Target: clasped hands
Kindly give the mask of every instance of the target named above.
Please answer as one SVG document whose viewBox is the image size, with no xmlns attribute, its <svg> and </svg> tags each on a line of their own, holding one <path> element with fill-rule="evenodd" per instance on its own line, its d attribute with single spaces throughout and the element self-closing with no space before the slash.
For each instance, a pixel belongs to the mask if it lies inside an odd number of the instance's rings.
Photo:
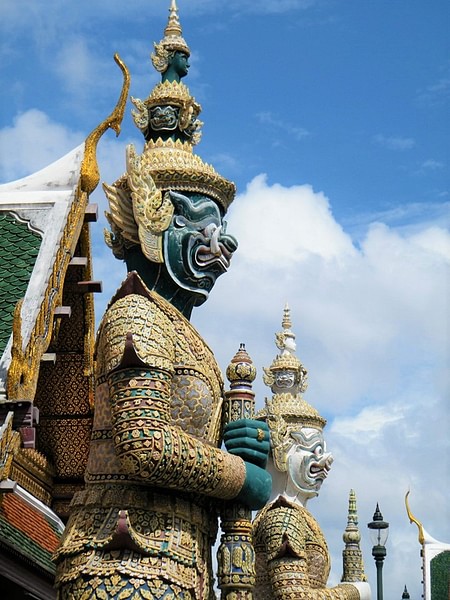
<svg viewBox="0 0 450 600">
<path fill-rule="evenodd" d="M 241 419 L 227 424 L 224 431 L 224 444 L 229 453 L 239 456 L 244 460 L 246 468 L 246 476 L 244 485 L 235 499 L 245 504 L 252 510 L 260 509 L 266 504 L 270 497 L 272 480 L 270 475 L 265 469 L 270 449 L 270 435 L 268 427 L 265 422 L 248 419 Z"/>
</svg>

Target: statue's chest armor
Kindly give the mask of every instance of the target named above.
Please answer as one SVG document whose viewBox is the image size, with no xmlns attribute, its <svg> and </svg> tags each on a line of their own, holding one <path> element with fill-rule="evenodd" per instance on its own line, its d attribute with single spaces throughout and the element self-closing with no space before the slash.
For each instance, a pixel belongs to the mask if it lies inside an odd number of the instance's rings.
<svg viewBox="0 0 450 600">
<path fill-rule="evenodd" d="M 216 362 L 212 353 L 195 330 L 185 323 L 177 323 L 177 341 L 175 349 L 174 374 L 172 381 L 170 410 L 173 422 L 189 434 L 215 445 L 219 443 L 222 400 L 222 379 Z"/>
</svg>

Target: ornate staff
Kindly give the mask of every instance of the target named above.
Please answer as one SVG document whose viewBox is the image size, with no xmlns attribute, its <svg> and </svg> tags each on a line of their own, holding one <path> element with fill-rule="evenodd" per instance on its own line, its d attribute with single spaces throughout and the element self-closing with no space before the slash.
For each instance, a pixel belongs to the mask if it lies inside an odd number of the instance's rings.
<svg viewBox="0 0 450 600">
<path fill-rule="evenodd" d="M 218 551 L 218 581 L 221 592 L 221 600 L 253 600 L 253 595 L 252 591 L 256 581 L 255 560 L 255 554 L 252 542 L 252 511 L 246 506 L 238 502 L 223 505 L 221 513 L 221 528 L 223 533 Z M 256 368 L 242 343 L 227 369 L 226 375 L 230 383 L 230 390 L 225 393 L 223 412 L 224 424 L 241 419 L 252 419 L 254 415 L 255 403 L 252 383 L 256 376 Z"/>
</svg>

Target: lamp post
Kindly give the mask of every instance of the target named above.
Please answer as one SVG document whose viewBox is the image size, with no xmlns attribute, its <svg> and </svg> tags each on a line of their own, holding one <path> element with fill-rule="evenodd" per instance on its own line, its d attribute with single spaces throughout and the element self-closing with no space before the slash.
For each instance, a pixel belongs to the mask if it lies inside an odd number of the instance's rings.
<svg viewBox="0 0 450 600">
<path fill-rule="evenodd" d="M 368 527 L 370 531 L 371 540 L 373 545 L 372 554 L 375 560 L 377 572 L 377 600 L 383 600 L 383 593 L 382 572 L 383 564 L 386 554 L 386 550 L 385 545 L 388 537 L 389 529 L 389 523 L 383 520 L 383 517 L 379 509 L 378 502 L 376 508 L 372 522 L 368 523 Z"/>
</svg>

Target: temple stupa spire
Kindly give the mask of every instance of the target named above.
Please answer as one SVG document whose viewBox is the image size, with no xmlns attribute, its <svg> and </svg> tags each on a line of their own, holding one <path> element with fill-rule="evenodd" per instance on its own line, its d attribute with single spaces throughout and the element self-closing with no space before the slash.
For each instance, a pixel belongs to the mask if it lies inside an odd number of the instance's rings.
<svg viewBox="0 0 450 600">
<path fill-rule="evenodd" d="M 343 535 L 343 539 L 345 546 L 343 553 L 343 573 L 341 581 L 350 582 L 367 581 L 364 569 L 362 554 L 360 546 L 361 536 L 358 526 L 358 522 L 356 500 L 356 495 L 354 490 L 350 490 L 349 499 L 347 525 Z"/>
</svg>

